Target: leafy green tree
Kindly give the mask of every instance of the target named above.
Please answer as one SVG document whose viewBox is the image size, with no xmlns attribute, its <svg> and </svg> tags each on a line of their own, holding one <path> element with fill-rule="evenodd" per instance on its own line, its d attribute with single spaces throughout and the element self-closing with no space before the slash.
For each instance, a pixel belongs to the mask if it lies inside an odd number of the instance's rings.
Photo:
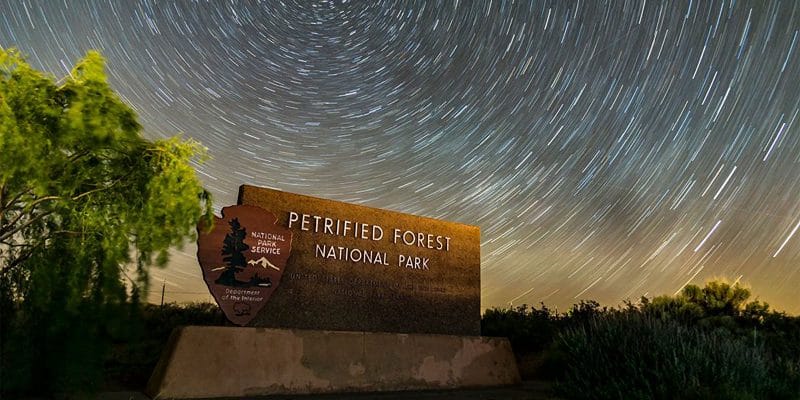
<svg viewBox="0 0 800 400">
<path fill-rule="evenodd" d="M 700 305 L 691 302 L 682 296 L 671 296 L 664 295 L 655 297 L 651 300 L 643 297 L 641 300 L 641 311 L 646 314 L 662 320 L 674 318 L 684 322 L 694 322 L 703 317 L 704 311 Z"/>
<path fill-rule="evenodd" d="M 746 304 L 744 309 L 742 312 L 743 317 L 758 321 L 763 321 L 766 316 L 770 313 L 769 307 L 770 307 L 768 303 L 756 300 Z"/>
<path fill-rule="evenodd" d="M 101 382 L 103 352 L 115 335 L 125 334 L 132 308 L 127 305 L 130 288 L 146 288 L 148 265 L 166 263 L 169 249 L 192 235 L 200 218 L 212 223 L 209 195 L 196 177 L 191 163 L 205 156 L 200 144 L 175 138 L 155 141 L 144 140 L 134 112 L 120 100 L 107 83 L 102 55 L 90 51 L 63 81 L 58 81 L 30 67 L 17 50 L 0 48 L 0 311 L 2 315 L 2 341 L 0 393 L 20 393 L 32 388 L 42 391 L 55 392 L 94 387 Z"/>
<path fill-rule="evenodd" d="M 738 316 L 741 310 L 745 307 L 745 303 L 751 294 L 750 290 L 741 286 L 737 283 L 732 285 L 722 280 L 714 280 L 706 282 L 704 288 L 694 285 L 687 285 L 681 292 L 681 296 L 687 301 L 701 307 L 708 316 Z"/>
</svg>

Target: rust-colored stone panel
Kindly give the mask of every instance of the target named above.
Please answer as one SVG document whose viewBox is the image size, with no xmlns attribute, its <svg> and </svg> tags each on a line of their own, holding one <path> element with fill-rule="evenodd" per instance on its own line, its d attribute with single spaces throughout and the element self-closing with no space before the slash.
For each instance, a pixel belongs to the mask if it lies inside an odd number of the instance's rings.
<svg viewBox="0 0 800 400">
<path fill-rule="evenodd" d="M 290 230 L 293 236 L 292 247 L 281 282 L 265 306 L 251 322 L 250 326 L 407 333 L 434 333 L 468 335 L 480 335 L 480 231 L 478 227 L 268 189 L 245 185 L 240 188 L 239 204 L 259 207 L 275 215 L 279 226 Z"/>
</svg>

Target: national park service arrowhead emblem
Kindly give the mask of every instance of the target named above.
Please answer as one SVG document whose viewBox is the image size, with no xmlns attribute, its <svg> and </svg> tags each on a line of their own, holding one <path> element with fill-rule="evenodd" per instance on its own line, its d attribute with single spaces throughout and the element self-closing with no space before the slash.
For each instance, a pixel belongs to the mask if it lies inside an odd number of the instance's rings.
<svg viewBox="0 0 800 400">
<path fill-rule="evenodd" d="M 204 279 L 212 295 L 229 320 L 235 324 L 242 326 L 250 322 L 264 306 L 278 286 L 291 251 L 292 232 L 287 228 L 277 225 L 277 217 L 270 212 L 255 206 L 238 205 L 222 208 L 222 218 L 215 217 L 215 227 L 208 233 L 202 223 L 198 226 L 198 260 L 202 270 Z"/>
</svg>

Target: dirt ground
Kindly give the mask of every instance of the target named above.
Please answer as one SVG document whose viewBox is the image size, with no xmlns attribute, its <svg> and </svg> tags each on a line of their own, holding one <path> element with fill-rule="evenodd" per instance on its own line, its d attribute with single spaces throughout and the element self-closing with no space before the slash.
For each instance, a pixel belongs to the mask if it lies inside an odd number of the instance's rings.
<svg viewBox="0 0 800 400">
<path fill-rule="evenodd" d="M 551 382 L 542 381 L 525 381 L 520 385 L 508 387 L 473 389 L 422 391 L 392 392 L 384 393 L 359 393 L 312 395 L 298 395 L 292 396 L 284 395 L 253 397 L 248 399 L 261 400 L 376 400 L 414 400 L 418 399 L 427 400 L 560 400 L 552 394 Z M 147 396 L 139 392 L 112 392 L 100 394 L 98 400 L 150 400 Z"/>
</svg>

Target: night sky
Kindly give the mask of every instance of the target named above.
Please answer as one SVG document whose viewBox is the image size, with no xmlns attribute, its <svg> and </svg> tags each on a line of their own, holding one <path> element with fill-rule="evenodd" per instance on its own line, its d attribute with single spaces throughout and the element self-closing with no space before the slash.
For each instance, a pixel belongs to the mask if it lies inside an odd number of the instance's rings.
<svg viewBox="0 0 800 400">
<path fill-rule="evenodd" d="M 482 230 L 482 307 L 545 303 L 562 311 L 580 299 L 595 299 L 608 306 L 645 295 L 674 294 L 687 284 L 718 277 L 742 281 L 776 309 L 800 313 L 800 48 L 800 1 L 691 1 L 672 3 L 652 1 L 393 2 L 389 1 L 224 3 L 0 0 L 0 45 L 22 49 L 31 64 L 61 78 L 88 49 L 99 49 L 107 58 L 111 85 L 138 114 L 146 137 L 154 139 L 182 133 L 207 145 L 212 159 L 198 168 L 199 176 L 215 196 L 215 208 L 235 203 L 238 186 L 244 183 L 476 225 Z M 154 270 L 150 298 L 157 301 L 165 279 L 168 301 L 209 300 L 192 244 L 177 252 L 166 270 Z"/>
</svg>

